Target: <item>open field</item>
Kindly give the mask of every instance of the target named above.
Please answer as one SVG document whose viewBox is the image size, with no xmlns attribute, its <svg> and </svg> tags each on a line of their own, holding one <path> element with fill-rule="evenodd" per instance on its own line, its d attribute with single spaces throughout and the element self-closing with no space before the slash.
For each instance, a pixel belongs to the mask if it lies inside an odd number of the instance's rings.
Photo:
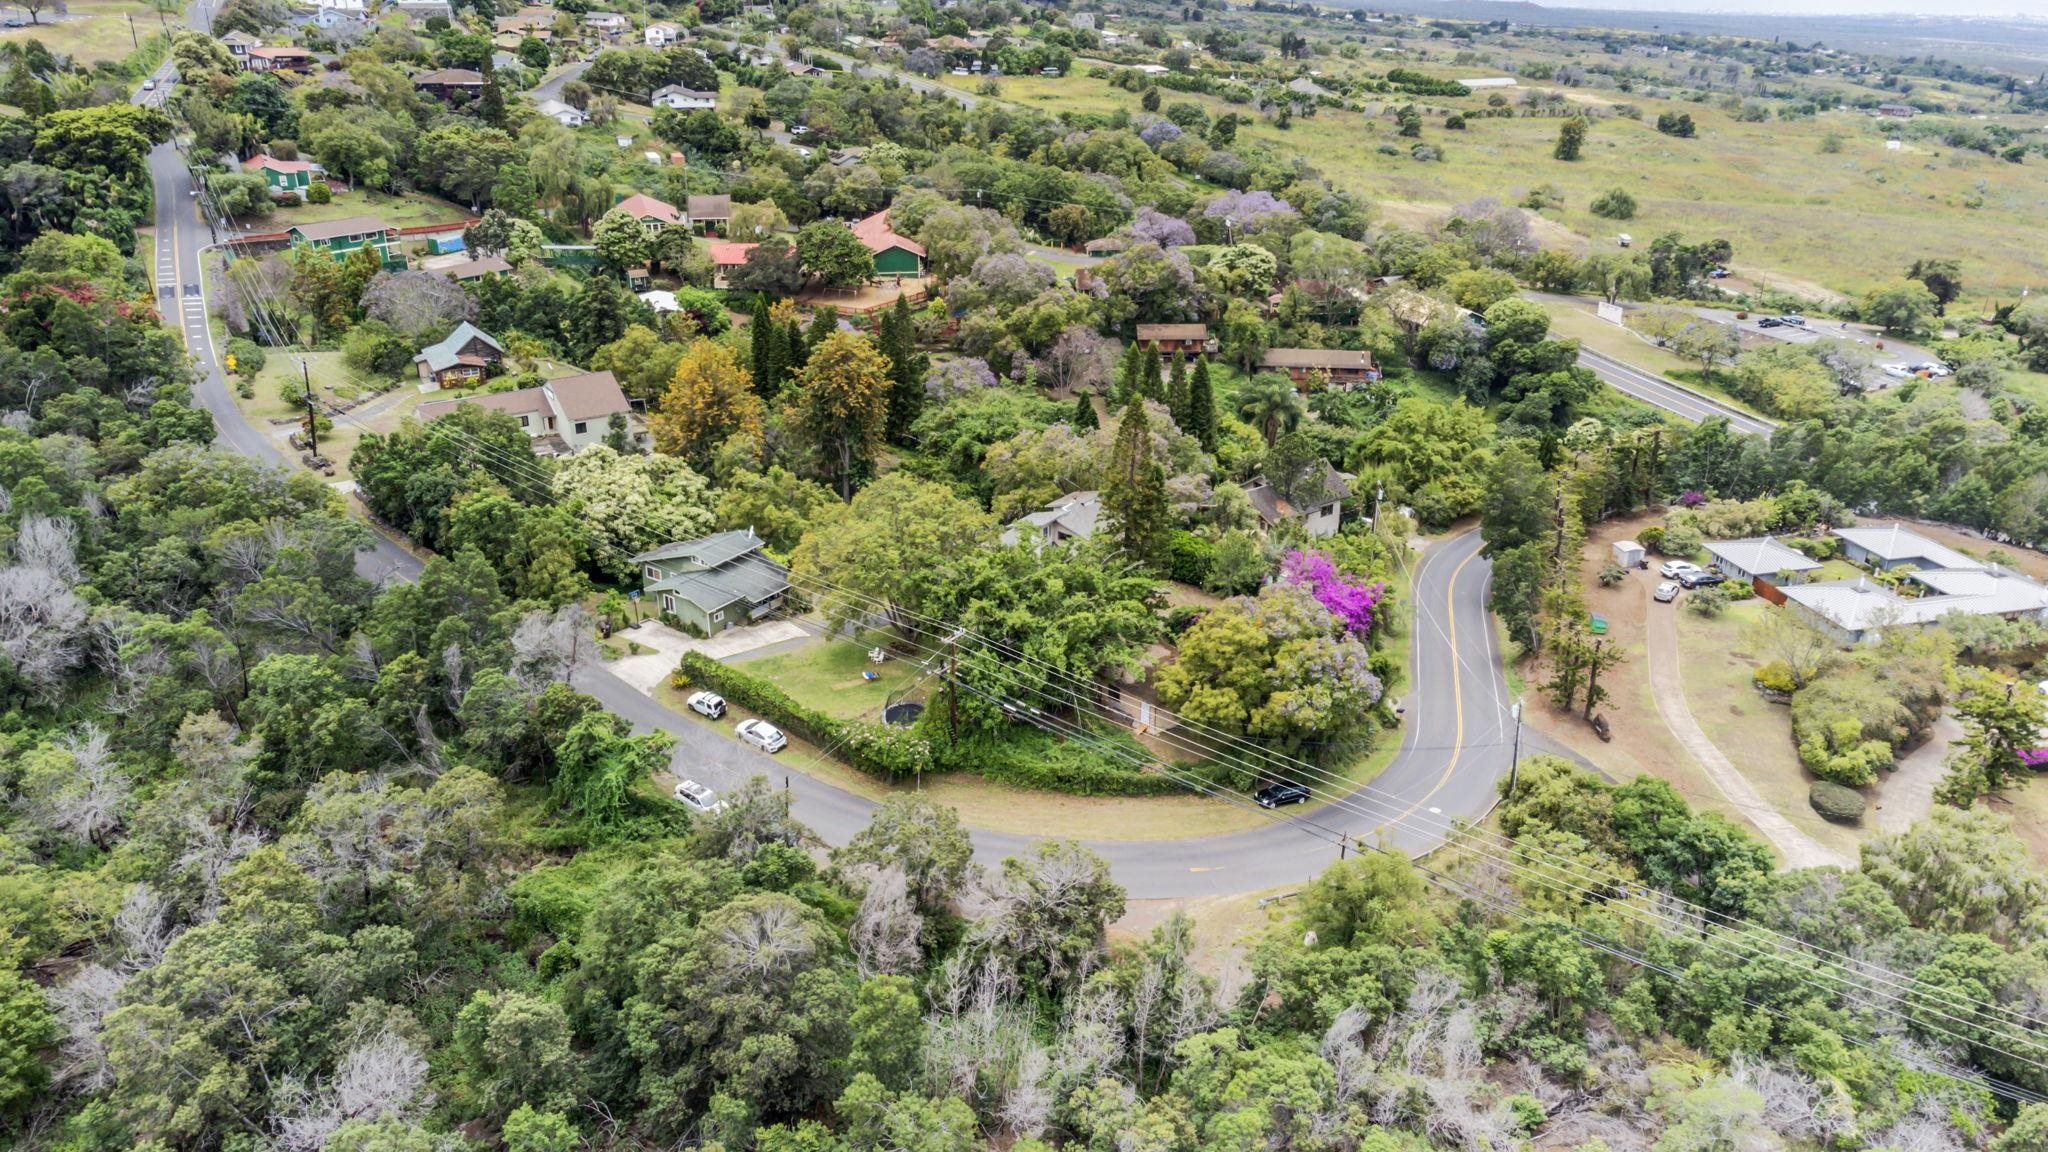
<svg viewBox="0 0 2048 1152">
<path fill-rule="evenodd" d="M 2018 165 L 1928 139 L 1885 150 L 1886 125 L 1861 112 L 1839 111 L 1804 119 L 1744 123 L 1708 104 L 1627 96 L 1649 121 L 1666 110 L 1686 110 L 1700 126 L 1697 139 L 1681 140 L 1660 135 L 1650 123 L 1609 115 L 1596 120 L 1581 161 L 1565 163 L 1550 156 L 1560 121 L 1550 117 L 1474 118 L 1463 131 L 1444 130 L 1442 112 L 1484 108 L 1486 95 L 1418 98 L 1426 120 L 1421 142 L 1442 150 L 1440 161 L 1415 161 L 1389 118 L 1327 107 L 1283 130 L 1258 120 L 1240 128 L 1237 141 L 1301 156 L 1338 185 L 1386 208 L 1389 221 L 1422 223 L 1452 205 L 1486 196 L 1513 202 L 1538 185 L 1556 185 L 1565 206 L 1546 211 L 1537 236 L 1547 242 L 1577 247 L 1570 237 L 1610 238 L 1622 230 L 1642 239 L 1675 230 L 1694 240 L 1723 235 L 1734 244 L 1736 263 L 1766 281 L 1854 294 L 1897 275 L 1918 255 L 1954 256 L 1973 272 L 1967 294 L 2015 296 L 2020 287 L 2048 282 L 2048 251 L 2012 240 L 2035 229 L 2048 193 L 2048 177 L 2038 165 Z M 1054 112 L 1105 113 L 1121 108 L 1137 114 L 1139 96 L 1077 70 L 1066 77 L 1006 76 L 1001 99 Z M 1634 220 L 1616 222 L 1592 216 L 1587 205 L 1612 187 L 1628 190 L 1640 205 Z M 1172 92 L 1170 101 L 1199 103 L 1212 117 L 1241 108 L 1214 97 Z M 945 76 L 941 81 L 968 91 L 979 79 Z M 1823 140 L 1839 136 L 1840 152 L 1822 153 Z"/>
<path fill-rule="evenodd" d="M 36 40 L 53 53 L 69 56 L 82 65 L 123 59 L 135 51 L 141 38 L 160 30 L 157 13 L 149 4 L 133 0 L 71 0 L 67 14 L 57 15 L 46 9 L 40 16 L 41 23 L 20 28 L 0 29 L 0 43 Z M 26 19 L 21 10 L 0 5 L 8 14 Z"/>
</svg>

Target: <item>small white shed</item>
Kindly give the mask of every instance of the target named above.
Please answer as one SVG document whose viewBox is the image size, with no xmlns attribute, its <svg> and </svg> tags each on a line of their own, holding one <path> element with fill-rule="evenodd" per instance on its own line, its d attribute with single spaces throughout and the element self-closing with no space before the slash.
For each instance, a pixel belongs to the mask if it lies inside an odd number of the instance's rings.
<svg viewBox="0 0 2048 1152">
<path fill-rule="evenodd" d="M 1642 545 L 1632 540 L 1621 540 L 1613 543 L 1612 548 L 1613 562 L 1622 568 L 1631 569 L 1646 567 L 1646 551 Z"/>
</svg>

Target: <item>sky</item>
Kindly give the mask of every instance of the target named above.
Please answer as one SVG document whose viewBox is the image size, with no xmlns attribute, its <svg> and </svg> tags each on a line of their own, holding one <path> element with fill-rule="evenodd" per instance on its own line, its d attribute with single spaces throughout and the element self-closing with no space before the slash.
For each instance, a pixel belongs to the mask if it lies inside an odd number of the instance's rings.
<svg viewBox="0 0 2048 1152">
<path fill-rule="evenodd" d="M 1652 12 L 1776 12 L 1803 16 L 1898 14 L 1925 16 L 2031 16 L 2048 21 L 2048 0 L 1534 0 L 1543 6 Z"/>
</svg>

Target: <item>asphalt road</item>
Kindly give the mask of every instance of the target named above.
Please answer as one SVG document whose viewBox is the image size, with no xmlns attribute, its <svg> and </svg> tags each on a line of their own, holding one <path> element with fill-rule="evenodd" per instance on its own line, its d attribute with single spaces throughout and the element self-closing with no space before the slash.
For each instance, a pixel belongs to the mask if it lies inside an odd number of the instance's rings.
<svg viewBox="0 0 2048 1152">
<path fill-rule="evenodd" d="M 1716 416 L 1726 417 L 1733 431 L 1768 437 L 1777 429 L 1774 422 L 1745 413 L 1718 400 L 1672 382 L 1663 377 L 1582 347 L 1580 362 L 1616 390 L 1695 423 Z"/>
<path fill-rule="evenodd" d="M 1264 890 L 1306 881 L 1336 856 L 1329 834 L 1418 854 L 1437 844 L 1453 819 L 1477 819 L 1491 808 L 1497 779 L 1508 770 L 1511 726 L 1485 595 L 1490 568 L 1475 530 L 1429 548 L 1415 574 L 1416 613 L 1403 745 L 1393 762 L 1372 785 L 1328 806 L 1286 808 L 1269 824 L 1228 836 L 1174 841 L 1092 842 L 1133 898 L 1191 897 Z M 274 439 L 244 419 L 227 388 L 207 316 L 200 267 L 213 236 L 199 215 L 190 173 L 175 146 L 165 144 L 150 155 L 157 204 L 156 275 L 159 308 L 182 333 L 201 376 L 194 396 L 214 416 L 221 446 L 269 462 L 282 461 Z M 843 843 L 865 825 L 873 805 L 859 796 L 791 770 L 713 728 L 674 712 L 596 665 L 577 670 L 573 683 L 642 730 L 663 730 L 677 739 L 672 765 L 680 772 L 726 789 L 756 774 L 788 783 L 796 816 L 832 843 Z M 418 558 L 382 534 L 358 559 L 358 571 L 380 583 L 417 578 L 423 567 Z M 1029 837 L 975 831 L 976 856 L 991 862 L 1028 846 Z M 1314 825 L 1320 835 L 1307 835 L 1299 825 Z"/>
</svg>

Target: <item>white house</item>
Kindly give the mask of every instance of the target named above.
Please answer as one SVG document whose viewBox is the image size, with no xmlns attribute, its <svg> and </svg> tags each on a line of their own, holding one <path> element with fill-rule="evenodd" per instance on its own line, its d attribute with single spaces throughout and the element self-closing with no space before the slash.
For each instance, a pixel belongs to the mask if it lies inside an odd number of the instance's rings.
<svg viewBox="0 0 2048 1152">
<path fill-rule="evenodd" d="M 1789 576 L 1783 583 L 1796 583 L 1805 580 L 1804 574 L 1821 568 L 1822 564 L 1768 536 L 1709 542 L 1703 545 L 1722 572 L 1730 578 L 1747 581 L 1761 579 L 1767 583 L 1779 584 L 1781 575 Z"/>
<path fill-rule="evenodd" d="M 643 424 L 610 371 L 605 371 L 560 378 L 532 388 L 423 403 L 417 410 L 418 418 L 429 423 L 468 403 L 504 412 L 514 417 L 534 443 L 535 453 L 545 456 L 568 455 L 608 439 L 615 414 L 625 419 L 627 447 L 644 453 L 651 450 L 651 440 Z"/>
<path fill-rule="evenodd" d="M 583 126 L 586 122 L 587 118 L 583 112 L 557 99 L 548 99 L 540 102 L 538 107 L 542 114 L 548 116 L 564 126 L 574 128 Z"/>
<path fill-rule="evenodd" d="M 1915 627 L 1933 623 L 1951 614 L 1984 615 L 2048 622 L 2048 588 L 2015 572 L 1969 558 L 1898 524 L 1834 530 L 1852 560 L 1884 571 L 1904 570 L 1906 596 L 1869 577 L 1785 586 L 1781 590 L 1789 603 L 1838 642 L 1847 645 L 1877 640 L 1887 627 Z"/>
<path fill-rule="evenodd" d="M 600 11 L 586 13 L 582 18 L 582 24 L 606 36 L 615 36 L 623 33 L 630 27 L 630 23 L 624 15 L 614 12 L 605 12 Z"/>
<path fill-rule="evenodd" d="M 644 40 L 647 47 L 666 48 L 684 39 L 683 30 L 677 25 L 665 22 L 657 22 L 644 29 Z"/>
<path fill-rule="evenodd" d="M 1341 526 L 1342 502 L 1352 495 L 1347 476 L 1325 463 L 1321 491 L 1303 495 L 1300 505 L 1288 500 L 1263 476 L 1256 477 L 1244 489 L 1265 528 L 1269 529 L 1286 520 L 1300 520 L 1309 538 L 1322 538 L 1335 535 Z"/>
<path fill-rule="evenodd" d="M 652 104 L 657 107 L 684 110 L 716 110 L 718 93 L 698 91 L 678 85 L 668 85 L 656 90 L 652 95 Z"/>
</svg>

